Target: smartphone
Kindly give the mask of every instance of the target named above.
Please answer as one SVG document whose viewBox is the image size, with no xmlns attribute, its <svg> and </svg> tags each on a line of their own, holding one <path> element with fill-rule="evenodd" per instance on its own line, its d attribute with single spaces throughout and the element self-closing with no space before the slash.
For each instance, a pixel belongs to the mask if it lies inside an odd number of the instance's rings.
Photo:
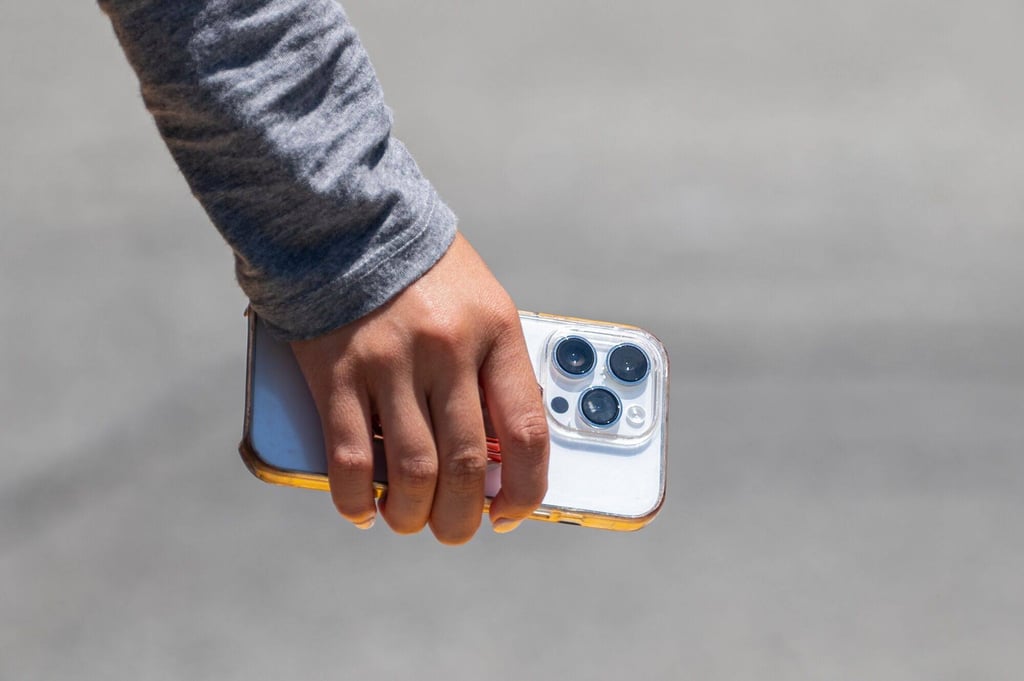
<svg viewBox="0 0 1024 681">
<path fill-rule="evenodd" d="M 669 360 L 663 345 L 649 332 L 630 326 L 520 311 L 524 335 L 544 401 L 551 437 L 548 493 L 532 519 L 614 530 L 637 530 L 653 520 L 663 503 L 666 481 Z M 244 431 L 239 451 L 250 471 L 265 482 L 322 490 L 329 490 L 322 430 L 316 407 L 289 345 L 273 337 L 263 322 L 250 309 Z M 488 427 L 488 466 L 485 492 L 488 502 L 500 488 L 501 445 Z M 382 435 L 375 432 L 374 484 L 378 499 L 387 487 L 387 476 Z"/>
</svg>

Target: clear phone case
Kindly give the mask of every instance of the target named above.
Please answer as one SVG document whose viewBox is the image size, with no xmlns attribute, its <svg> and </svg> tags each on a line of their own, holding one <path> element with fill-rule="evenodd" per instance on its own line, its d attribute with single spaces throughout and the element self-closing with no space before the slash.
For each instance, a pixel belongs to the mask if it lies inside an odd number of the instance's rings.
<svg viewBox="0 0 1024 681">
<path fill-rule="evenodd" d="M 520 315 L 530 356 L 544 396 L 551 438 L 548 492 L 541 507 L 532 515 L 535 519 L 617 530 L 635 530 L 651 521 L 660 508 L 665 495 L 668 411 L 668 357 L 661 343 L 650 333 L 635 327 L 521 311 Z M 274 338 L 254 313 L 250 312 L 245 424 L 240 450 L 243 459 L 254 475 L 267 482 L 321 490 L 328 490 L 322 430 L 315 406 L 289 345 Z M 485 491 L 489 500 L 500 488 L 501 445 L 492 435 L 488 439 L 489 464 Z M 386 467 L 379 432 L 375 442 L 375 485 L 379 497 L 386 487 Z"/>
</svg>

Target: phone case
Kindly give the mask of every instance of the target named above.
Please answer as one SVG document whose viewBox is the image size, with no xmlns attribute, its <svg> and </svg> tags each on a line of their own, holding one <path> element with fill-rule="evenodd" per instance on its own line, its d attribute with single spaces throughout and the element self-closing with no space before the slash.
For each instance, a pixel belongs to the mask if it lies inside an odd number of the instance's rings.
<svg viewBox="0 0 1024 681">
<path fill-rule="evenodd" d="M 636 530 L 650 522 L 660 509 L 665 495 L 668 415 L 668 357 L 662 344 L 649 332 L 630 326 L 526 312 L 519 312 L 529 352 L 544 398 L 551 438 L 548 492 L 541 507 L 534 512 L 533 519 L 615 530 Z M 248 311 L 249 329 L 244 432 L 239 451 L 250 471 L 265 482 L 319 490 L 329 490 L 321 425 L 314 403 L 289 345 L 274 338 L 255 313 Z M 500 442 L 489 435 L 486 497 L 493 498 L 500 486 Z M 375 433 L 375 486 L 378 499 L 386 488 L 386 468 L 380 432 Z"/>
</svg>

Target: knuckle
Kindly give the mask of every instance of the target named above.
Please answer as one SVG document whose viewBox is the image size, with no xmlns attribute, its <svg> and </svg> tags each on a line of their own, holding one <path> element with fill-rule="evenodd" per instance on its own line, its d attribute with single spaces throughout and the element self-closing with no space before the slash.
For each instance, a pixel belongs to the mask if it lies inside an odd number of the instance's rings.
<svg viewBox="0 0 1024 681">
<path fill-rule="evenodd" d="M 517 456 L 529 466 L 540 466 L 546 464 L 549 442 L 548 424 L 546 418 L 542 413 L 534 411 L 530 413 L 522 415 L 516 422 L 512 423 L 506 436 L 508 447 L 516 452 Z"/>
<path fill-rule="evenodd" d="M 547 469 L 549 445 L 547 421 L 542 414 L 526 416 L 510 430 L 511 442 L 509 455 L 516 457 L 519 463 L 526 467 L 544 474 L 530 477 L 531 483 L 503 487 L 503 492 L 511 507 L 526 510 L 533 510 L 542 503 L 547 491 Z"/>
<path fill-rule="evenodd" d="M 330 461 L 333 466 L 343 473 L 351 474 L 370 471 L 372 468 L 372 462 L 369 457 L 364 452 L 347 447 L 334 447 L 330 454 Z"/>
<path fill-rule="evenodd" d="M 432 494 L 437 476 L 437 464 L 434 460 L 421 457 L 404 457 L 398 463 L 393 473 L 389 471 L 389 477 L 394 485 L 398 486 L 410 494 Z"/>
<path fill-rule="evenodd" d="M 493 320 L 502 330 L 522 334 L 522 328 L 518 310 L 511 298 L 506 295 L 503 295 L 492 302 L 493 316 Z"/>
<path fill-rule="evenodd" d="M 465 340 L 469 335 L 466 322 L 462 320 L 446 317 L 432 319 L 424 323 L 418 334 L 417 342 L 423 349 L 432 354 L 444 356 L 455 354 L 464 344 Z"/>
<path fill-rule="evenodd" d="M 343 447 L 336 447 L 330 453 L 332 473 L 330 477 L 331 495 L 335 507 L 340 515 L 351 522 L 363 522 L 373 514 L 374 508 L 371 495 L 358 493 L 351 484 L 352 480 L 364 476 L 368 479 L 372 473 L 372 461 L 357 450 Z"/>
<path fill-rule="evenodd" d="M 450 456 L 445 463 L 443 474 L 446 479 L 445 484 L 458 491 L 470 491 L 480 487 L 486 475 L 487 467 L 486 453 L 481 445 L 463 446 Z"/>
<path fill-rule="evenodd" d="M 406 353 L 382 343 L 378 346 L 363 351 L 358 358 L 353 360 L 361 365 L 363 370 L 370 376 L 376 376 L 382 374 L 389 374 L 406 368 L 407 360 Z"/>
</svg>

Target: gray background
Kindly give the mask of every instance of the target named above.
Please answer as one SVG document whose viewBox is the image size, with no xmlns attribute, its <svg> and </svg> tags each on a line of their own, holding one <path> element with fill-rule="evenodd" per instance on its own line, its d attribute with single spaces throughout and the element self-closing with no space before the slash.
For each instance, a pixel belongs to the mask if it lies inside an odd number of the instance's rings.
<svg viewBox="0 0 1024 681">
<path fill-rule="evenodd" d="M 336 519 L 326 495 L 264 486 L 246 474 L 235 453 L 242 417 L 244 302 L 233 282 L 230 254 L 189 195 L 153 128 L 107 22 L 92 2 L 4 2 L 0 38 L 2 157 L 0 161 L 0 449 L 0 679 L 325 679 L 329 678 L 562 679 L 1016 679 L 1024 666 L 1024 192 L 1024 95 L 1020 83 L 1024 5 L 1013 2 L 745 0 L 718 2 L 351 2 L 347 7 L 376 63 L 401 136 L 462 219 L 460 224 L 522 307 L 641 324 L 665 340 L 673 359 L 670 492 L 663 514 L 647 531 L 625 535 L 530 523 L 506 538 L 483 532 L 465 548 L 445 549 L 427 534 L 400 539 L 381 527 L 362 534 Z"/>
</svg>

